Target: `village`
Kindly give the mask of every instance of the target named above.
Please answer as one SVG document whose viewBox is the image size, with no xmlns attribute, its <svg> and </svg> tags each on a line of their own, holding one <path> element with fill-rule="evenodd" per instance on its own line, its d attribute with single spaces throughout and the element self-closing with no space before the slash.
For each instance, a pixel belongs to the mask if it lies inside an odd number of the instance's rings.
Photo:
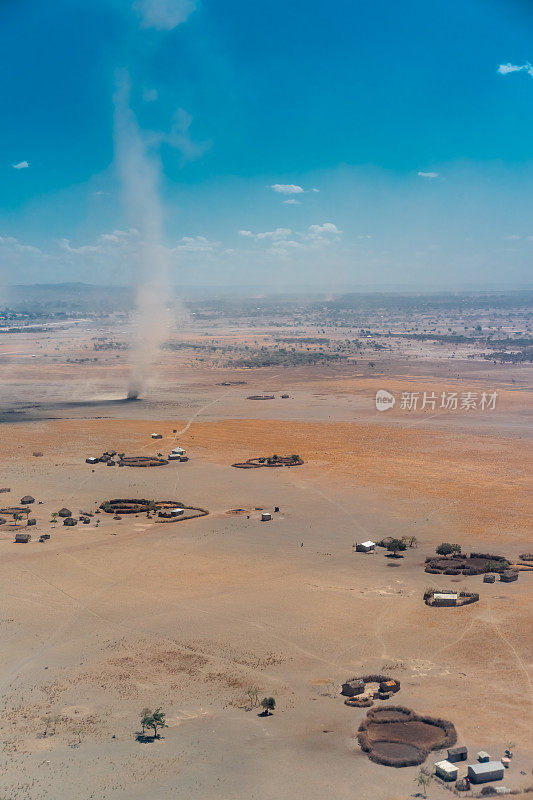
<svg viewBox="0 0 533 800">
<path fill-rule="evenodd" d="M 447 344 L 448 361 L 423 348 L 417 361 L 363 349 L 353 365 L 317 362 L 276 375 L 276 367 L 231 367 L 204 362 L 205 349 L 161 349 L 155 395 L 127 402 L 116 396 L 114 382 L 128 364 L 128 349 L 113 350 L 113 385 L 107 383 L 109 350 L 98 350 L 94 366 L 72 364 L 103 323 L 97 320 L 60 331 L 9 334 L 22 357 L 12 364 L 4 391 L 3 444 L 6 455 L 0 497 L 0 563 L 6 589 L 1 625 L 6 632 L 2 690 L 3 781 L 11 800 L 51 800 L 67 790 L 75 800 L 144 797 L 156 764 L 158 794 L 215 798 L 242 794 L 243 770 L 265 799 L 288 786 L 297 759 L 301 799 L 327 796 L 326 782 L 335 782 L 339 797 L 352 797 L 355 785 L 362 800 L 502 794 L 524 794 L 532 786 L 530 727 L 524 704 L 529 688 L 527 649 L 533 563 L 522 474 L 526 460 L 524 370 L 459 357 L 454 343 Z M 377 391 L 449 392 L 464 382 L 474 391 L 493 385 L 498 397 L 495 409 L 445 411 L 394 407 L 381 414 L 374 401 Z M 51 357 L 54 371 L 34 387 L 32 404 L 12 404 L 10 398 Z M 321 328 L 290 328 L 291 347 L 323 347 Z M 86 401 L 81 370 L 92 370 L 100 388 Z M 279 765 L 275 786 L 262 752 Z M 66 380 L 74 401 L 58 402 Z M 112 752 L 115 780 L 109 785 L 107 762 Z M 122 319 L 110 341 L 125 339 Z M 511 457 L 501 461 L 502 441 Z M 184 381 L 176 400 L 175 381 Z"/>
</svg>

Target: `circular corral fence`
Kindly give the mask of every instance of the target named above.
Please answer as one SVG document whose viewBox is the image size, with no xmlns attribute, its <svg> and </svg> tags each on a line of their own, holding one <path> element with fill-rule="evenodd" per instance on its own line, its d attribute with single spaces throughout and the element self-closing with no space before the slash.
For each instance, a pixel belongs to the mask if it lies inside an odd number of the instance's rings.
<svg viewBox="0 0 533 800">
<path fill-rule="evenodd" d="M 293 454 L 294 455 L 282 456 L 274 455 L 270 457 L 263 457 L 253 458 L 246 461 L 232 464 L 233 467 L 244 469 L 253 469 L 265 467 L 267 468 L 286 467 L 290 467 L 303 465 L 303 461 L 299 455 Z"/>
<path fill-rule="evenodd" d="M 208 510 L 198 507 L 189 506 L 177 500 L 159 500 L 137 499 L 135 498 L 123 499 L 118 498 L 105 501 L 100 504 L 100 508 L 106 513 L 120 515 L 130 514 L 149 513 L 157 514 L 156 522 L 176 522 L 208 515 Z"/>
<path fill-rule="evenodd" d="M 423 763 L 431 751 L 453 746 L 457 740 L 455 727 L 450 721 L 417 714 L 410 709 L 400 706 L 391 706 L 368 711 L 366 718 L 359 727 L 357 737 L 359 745 L 372 761 L 388 766 L 398 767 L 411 766 Z"/>
<path fill-rule="evenodd" d="M 485 573 L 494 572 L 498 573 L 506 570 L 509 565 L 508 559 L 501 555 L 478 553 L 473 552 L 468 555 L 454 555 L 449 558 L 444 556 L 426 557 L 425 571 L 432 574 L 459 575 L 480 575 Z"/>
<path fill-rule="evenodd" d="M 156 467 L 169 464 L 168 460 L 155 456 L 123 456 L 118 463 L 124 466 L 137 467 Z"/>
</svg>

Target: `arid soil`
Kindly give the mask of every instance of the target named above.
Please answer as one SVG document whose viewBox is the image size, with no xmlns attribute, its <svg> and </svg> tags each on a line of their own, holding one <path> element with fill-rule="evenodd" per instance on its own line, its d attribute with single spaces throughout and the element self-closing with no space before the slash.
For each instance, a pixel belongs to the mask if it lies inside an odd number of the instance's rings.
<svg viewBox="0 0 533 800">
<path fill-rule="evenodd" d="M 516 753 L 503 784 L 515 789 L 532 785 L 531 662 L 533 573 L 523 572 L 516 583 L 483 584 L 482 577 L 425 575 L 424 561 L 442 541 L 461 543 L 464 552 L 500 552 L 513 559 L 531 549 L 531 484 L 530 367 L 444 359 L 421 353 L 415 366 L 398 355 L 377 363 L 250 370 L 207 367 L 188 352 L 162 352 L 145 395 L 137 402 L 124 402 L 129 353 L 108 354 L 93 366 L 68 363 L 98 331 L 89 327 L 3 339 L 6 366 L 0 390 L 0 435 L 2 504 L 15 507 L 26 493 L 35 497 L 31 543 L 15 545 L 13 521 L 0 525 L 0 700 L 0 797 L 10 800 L 143 800 L 147 797 L 210 800 L 324 800 L 401 800 L 415 795 L 418 767 L 395 769 L 370 762 L 357 745 L 356 732 L 367 711 L 345 706 L 340 685 L 352 675 L 383 672 L 401 681 L 401 703 L 421 714 L 451 720 L 472 757 L 482 748 L 498 759 L 511 740 Z M 498 391 L 498 403 L 493 411 L 433 411 L 375 410 L 374 395 L 381 387 L 391 392 Z M 93 514 L 107 498 L 173 498 L 210 512 L 208 516 L 169 526 L 140 515 Z M 169 462 L 164 470 L 91 467 L 84 459 L 110 449 L 135 455 L 167 454 L 178 444 L 187 450 L 188 463 Z M 463 608 L 429 609 L 422 600 L 425 588 L 439 585 L 480 593 L 480 602 Z M 230 466 L 263 453 L 299 454 L 305 463 L 297 469 L 235 470 Z M 390 536 L 416 536 L 419 544 L 392 560 L 379 547 L 374 554 L 355 553 L 355 543 Z M 142 708 L 162 706 L 169 723 L 160 740 L 141 744 L 136 738 Z M 62 507 L 93 513 L 90 524 L 67 528 L 50 516 Z M 253 688 L 277 701 L 272 716 L 260 716 L 246 692 Z M 434 780 L 429 797 L 446 799 L 450 793 Z M 246 397 L 269 393 L 276 399 L 253 404 Z M 434 750 L 425 762 L 429 768 L 446 753 Z M 261 510 L 272 512 L 273 521 L 261 522 Z"/>
</svg>

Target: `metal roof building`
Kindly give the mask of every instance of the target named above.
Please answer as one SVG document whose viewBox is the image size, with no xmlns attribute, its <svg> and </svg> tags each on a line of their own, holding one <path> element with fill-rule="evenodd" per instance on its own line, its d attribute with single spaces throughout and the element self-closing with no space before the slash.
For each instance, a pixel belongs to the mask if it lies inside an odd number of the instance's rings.
<svg viewBox="0 0 533 800">
<path fill-rule="evenodd" d="M 468 776 L 472 783 L 482 783 L 491 781 L 500 780 L 503 778 L 504 768 L 501 761 L 488 761 L 490 762 L 479 763 L 468 766 Z"/>
</svg>

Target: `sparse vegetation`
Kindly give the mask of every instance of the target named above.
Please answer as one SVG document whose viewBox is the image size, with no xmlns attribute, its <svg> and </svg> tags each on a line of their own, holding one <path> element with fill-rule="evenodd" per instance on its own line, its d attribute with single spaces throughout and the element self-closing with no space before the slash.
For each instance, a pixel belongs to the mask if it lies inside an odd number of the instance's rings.
<svg viewBox="0 0 533 800">
<path fill-rule="evenodd" d="M 399 557 L 399 553 L 405 551 L 407 548 L 407 543 L 402 539 L 394 538 L 388 542 L 386 547 L 388 551 L 392 553 L 394 557 Z"/>
<path fill-rule="evenodd" d="M 146 729 L 153 729 L 153 738 L 155 739 L 160 738 L 157 730 L 168 727 L 164 711 L 163 713 L 161 706 L 153 711 L 148 708 L 144 708 L 141 713 L 140 723 L 142 728 L 143 736 L 145 733 Z"/>
<path fill-rule="evenodd" d="M 436 554 L 446 557 L 452 554 L 454 551 L 452 544 L 446 542 L 442 542 L 436 549 Z"/>
<path fill-rule="evenodd" d="M 276 706 L 276 700 L 272 697 L 264 697 L 261 702 L 261 707 L 263 708 L 265 716 L 270 715 L 274 710 Z"/>
</svg>

